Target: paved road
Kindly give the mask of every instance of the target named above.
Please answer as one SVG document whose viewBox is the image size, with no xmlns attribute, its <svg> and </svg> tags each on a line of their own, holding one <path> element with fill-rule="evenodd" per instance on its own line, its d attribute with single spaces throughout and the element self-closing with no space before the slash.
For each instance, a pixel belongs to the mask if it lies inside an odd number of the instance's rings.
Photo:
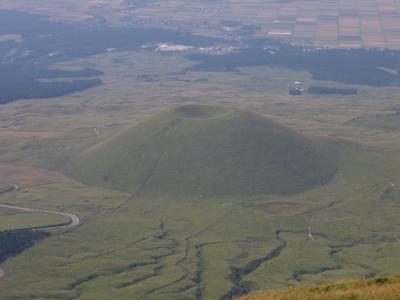
<svg viewBox="0 0 400 300">
<path fill-rule="evenodd" d="M 78 216 L 74 214 L 55 211 L 43 209 L 33 208 L 29 208 L 16 206 L 5 204 L 0 204 L 0 208 L 4 208 L 17 210 L 25 212 L 38 212 L 45 213 L 54 214 L 66 217 L 71 221 L 67 224 L 63 225 L 49 225 L 48 227 L 44 227 L 41 229 L 52 228 L 69 229 L 77 226 L 80 224 L 80 220 Z M 4 277 L 6 274 L 4 270 L 0 268 L 0 278 Z M 15 191 L 19 189 L 18 185 L 13 185 L 13 190 L 11 191 Z"/>
<path fill-rule="evenodd" d="M 74 214 L 67 213 L 49 210 L 33 208 L 28 208 L 16 206 L 5 204 L 0 204 L 0 208 L 4 208 L 17 210 L 27 212 L 38 212 L 45 213 L 54 214 L 67 217 L 70 221 L 71 222 L 65 225 L 49 225 L 47 228 L 54 228 L 54 227 L 67 229 L 65 228 L 72 228 L 77 226 L 80 222 L 80 220 L 78 216 Z M 46 227 L 43 227 L 44 230 Z"/>
</svg>

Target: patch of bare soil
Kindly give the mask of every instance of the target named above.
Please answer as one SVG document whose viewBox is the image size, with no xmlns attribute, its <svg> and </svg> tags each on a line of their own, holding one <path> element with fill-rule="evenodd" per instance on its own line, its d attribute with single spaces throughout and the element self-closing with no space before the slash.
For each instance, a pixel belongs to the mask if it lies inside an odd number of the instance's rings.
<svg viewBox="0 0 400 300">
<path fill-rule="evenodd" d="M 22 186 L 30 186 L 50 183 L 61 182 L 65 182 L 69 180 L 69 179 L 60 173 L 54 172 L 32 167 L 20 166 L 13 165 L 9 164 L 0 164 L 0 185 L 11 184 L 16 184 Z"/>
</svg>

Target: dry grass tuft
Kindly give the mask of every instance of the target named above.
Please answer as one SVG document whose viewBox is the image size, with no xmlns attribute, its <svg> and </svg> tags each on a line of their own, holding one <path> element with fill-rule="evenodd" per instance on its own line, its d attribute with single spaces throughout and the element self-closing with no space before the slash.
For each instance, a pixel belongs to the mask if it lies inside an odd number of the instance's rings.
<svg viewBox="0 0 400 300">
<path fill-rule="evenodd" d="M 242 297 L 240 300 L 315 300 L 351 300 L 355 299 L 370 300 L 387 300 L 400 299 L 400 275 L 397 275 L 390 278 L 382 277 L 371 279 L 349 281 L 345 281 L 333 284 L 311 287 L 290 289 L 283 291 L 275 291 L 267 293 Z"/>
</svg>

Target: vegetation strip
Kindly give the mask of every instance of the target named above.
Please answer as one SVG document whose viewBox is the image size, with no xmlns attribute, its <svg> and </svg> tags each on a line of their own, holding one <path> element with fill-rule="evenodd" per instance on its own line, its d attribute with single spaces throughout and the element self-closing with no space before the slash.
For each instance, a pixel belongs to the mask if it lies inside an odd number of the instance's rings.
<svg viewBox="0 0 400 300">
<path fill-rule="evenodd" d="M 275 258 L 279 257 L 281 253 L 286 246 L 286 242 L 281 238 L 280 234 L 287 231 L 279 230 L 275 230 L 275 238 L 280 244 L 266 255 L 266 256 L 258 258 L 248 263 L 242 268 L 237 268 L 231 267 L 231 274 L 229 278 L 235 286 L 219 299 L 223 300 L 232 299 L 232 297 L 243 295 L 248 293 L 249 289 L 241 283 L 242 277 L 251 273 L 257 269 L 260 265 Z"/>
</svg>

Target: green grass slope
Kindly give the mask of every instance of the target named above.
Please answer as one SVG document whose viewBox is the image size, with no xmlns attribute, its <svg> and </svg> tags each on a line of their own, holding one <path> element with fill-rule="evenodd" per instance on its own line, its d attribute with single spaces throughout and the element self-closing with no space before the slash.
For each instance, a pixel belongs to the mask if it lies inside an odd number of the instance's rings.
<svg viewBox="0 0 400 300">
<path fill-rule="evenodd" d="M 321 300 L 371 300 L 389 300 L 400 299 L 400 276 L 397 275 L 392 277 L 381 277 L 373 279 L 369 279 L 345 281 L 337 283 L 312 287 L 301 288 L 297 288 L 281 291 L 272 292 L 268 293 L 242 297 L 240 300 Z"/>
<path fill-rule="evenodd" d="M 125 191 L 159 193 L 199 196 L 250 196 L 266 194 L 292 194 L 325 183 L 333 176 L 336 170 L 336 160 L 332 148 L 327 146 L 325 142 L 309 138 L 255 113 L 221 106 L 186 105 L 165 111 L 130 129 L 123 133 L 97 145 L 79 156 L 69 167 L 69 174 L 86 183 L 114 188 Z"/>
</svg>

